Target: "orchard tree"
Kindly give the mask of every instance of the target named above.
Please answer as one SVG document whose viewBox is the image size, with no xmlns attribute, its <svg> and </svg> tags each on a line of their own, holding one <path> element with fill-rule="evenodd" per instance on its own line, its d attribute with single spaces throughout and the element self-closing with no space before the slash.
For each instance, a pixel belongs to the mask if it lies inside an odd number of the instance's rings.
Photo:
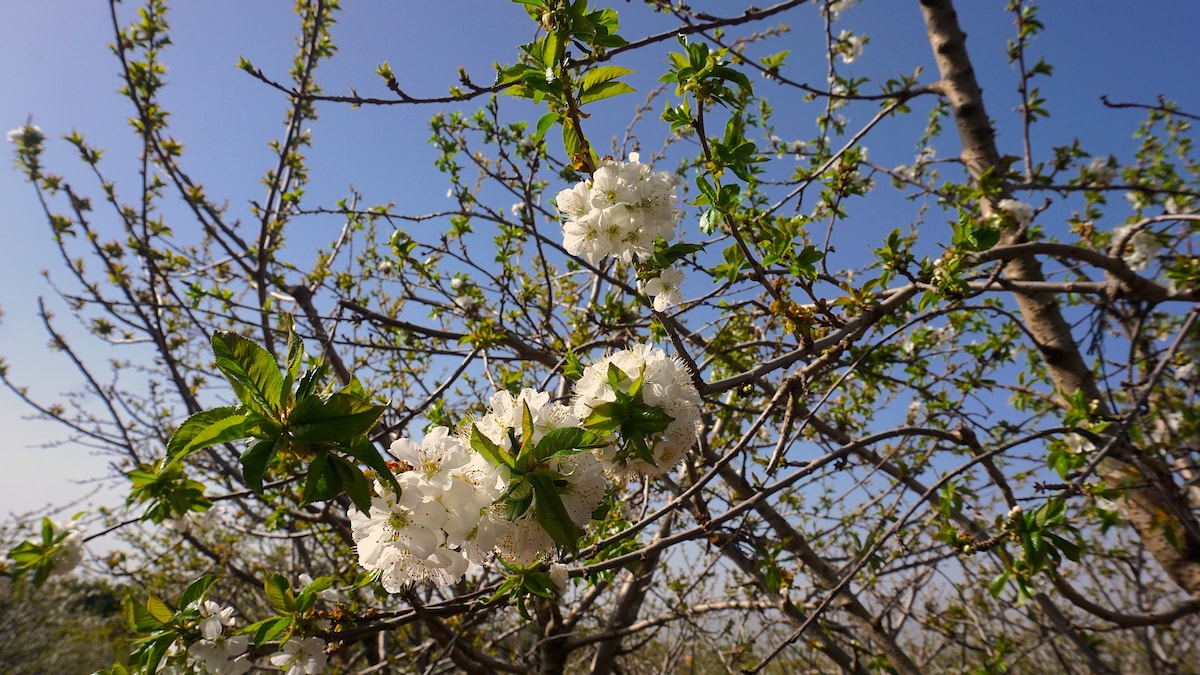
<svg viewBox="0 0 1200 675">
<path fill-rule="evenodd" d="M 1200 371 L 1200 259 L 1195 253 L 1200 188 L 1188 114 L 1168 101 L 1096 102 L 1095 116 L 1135 109 L 1137 152 L 1121 158 L 1095 138 L 1034 144 L 1054 72 L 1036 48 L 1043 25 L 1033 2 L 1009 0 L 1011 81 L 988 82 L 988 93 L 1015 88 L 1021 105 L 1011 114 L 987 102 L 952 0 L 921 0 L 927 57 L 864 78 L 852 66 L 872 44 L 850 19 L 889 3 L 786 0 L 764 7 L 709 3 L 514 0 L 533 38 L 497 58 L 495 73 L 462 72 L 446 96 L 407 91 L 404 71 L 380 64 L 375 94 L 325 94 L 316 67 L 334 57 L 336 1 L 298 0 L 299 48 L 288 78 L 243 60 L 241 69 L 288 101 L 262 197 L 240 210 L 205 189 L 162 104 L 169 39 L 166 0 L 149 0 L 129 23 L 113 0 L 114 47 L 141 147 L 137 176 L 118 179 L 81 134 L 65 136 L 100 186 L 95 194 L 42 164 L 50 133 L 28 123 L 8 135 L 63 256 L 54 286 L 79 323 L 70 329 L 43 312 L 50 339 L 90 384 L 61 405 L 24 398 L 75 436 L 110 451 L 129 489 L 126 509 L 95 519 L 30 523 L 37 532 L 7 554 L 12 584 L 38 584 L 80 562 L 88 538 L 115 531 L 126 545 L 89 565 L 124 587 L 130 654 L 108 673 L 629 672 L 1173 672 L 1200 658 L 1200 478 L 1196 389 Z M 404 200 L 366 206 L 355 192 L 334 203 L 313 203 L 305 154 L 318 108 L 423 106 L 454 208 L 436 214 L 405 211 Z M 85 333 L 120 354 L 109 376 L 75 344 Z M 875 158 L 899 136 L 915 159 L 893 168 Z M 290 242 L 333 222 L 338 229 L 317 252 Z M 633 93 L 647 72 L 661 84 Z M 798 44 L 821 46 L 817 64 Z"/>
</svg>

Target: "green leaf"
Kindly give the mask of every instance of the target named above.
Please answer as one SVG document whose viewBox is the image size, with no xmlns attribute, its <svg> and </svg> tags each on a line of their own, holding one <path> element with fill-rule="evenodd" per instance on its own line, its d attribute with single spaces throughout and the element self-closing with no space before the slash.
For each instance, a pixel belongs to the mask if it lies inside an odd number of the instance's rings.
<svg viewBox="0 0 1200 675">
<path fill-rule="evenodd" d="M 554 123 L 558 121 L 559 117 L 558 113 L 550 112 L 545 114 L 538 120 L 534 137 L 534 141 L 540 141 L 548 130 L 552 127 Z"/>
<path fill-rule="evenodd" d="M 386 483 L 398 496 L 401 491 L 400 487 L 394 475 L 374 443 L 365 436 L 360 435 L 346 443 L 342 443 L 339 447 L 348 454 L 374 470 L 378 478 Z"/>
<path fill-rule="evenodd" d="M 132 593 L 127 592 L 126 599 L 123 609 L 127 623 L 132 631 L 138 633 L 147 633 L 164 628 L 163 622 L 154 617 L 148 609 L 133 597 Z"/>
<path fill-rule="evenodd" d="M 1009 572 L 1003 572 L 997 576 L 989 585 L 989 592 L 994 598 L 998 598 L 1004 590 L 1008 583 L 1009 579 Z"/>
<path fill-rule="evenodd" d="M 330 466 L 330 456 L 327 451 L 322 450 L 317 452 L 309 466 L 305 484 L 302 494 L 302 505 L 314 502 L 332 499 L 342 492 L 342 481 L 336 469 Z"/>
<path fill-rule="evenodd" d="M 329 456 L 329 464 L 335 472 L 340 482 L 341 487 L 346 493 L 357 508 L 364 514 L 369 513 L 372 500 L 372 494 L 371 485 L 360 469 L 339 456 Z M 388 475 L 392 475 L 389 470 Z"/>
<path fill-rule="evenodd" d="M 529 484 L 523 480 L 512 486 L 505 500 L 505 516 L 508 521 L 514 521 L 523 516 L 533 504 L 534 494 Z"/>
<path fill-rule="evenodd" d="M 254 633 L 254 643 L 259 646 L 274 641 L 285 633 L 290 633 L 295 620 L 291 617 L 274 616 L 254 623 L 246 627 L 242 633 Z"/>
<path fill-rule="evenodd" d="M 282 437 L 278 439 L 266 439 L 260 440 L 251 445 L 241 456 L 240 460 L 244 479 L 246 483 L 253 491 L 261 493 L 263 489 L 263 479 L 268 465 L 279 449 L 286 443 L 286 439 Z"/>
<path fill-rule="evenodd" d="M 169 609 L 163 601 L 154 595 L 150 595 L 147 600 L 146 607 L 148 613 L 163 624 L 170 623 L 174 617 L 174 613 Z"/>
<path fill-rule="evenodd" d="M 585 428 L 600 434 L 610 434 L 618 430 L 625 421 L 625 406 L 616 402 L 606 402 L 593 408 L 584 423 Z"/>
<path fill-rule="evenodd" d="M 562 501 L 554 482 L 560 478 L 558 473 L 544 469 L 528 474 L 527 479 L 533 490 L 534 499 L 533 504 L 535 518 L 556 544 L 565 548 L 573 553 L 577 553 L 579 540 L 583 533 L 570 517 Z"/>
<path fill-rule="evenodd" d="M 369 431 L 386 409 L 386 406 L 372 404 L 355 395 L 339 392 L 331 395 L 327 398 L 311 397 L 297 403 L 289 418 L 289 430 L 293 439 L 308 442 L 335 442 L 342 441 Z"/>
<path fill-rule="evenodd" d="M 187 610 L 192 609 L 202 600 L 209 590 L 218 580 L 220 576 L 214 575 L 204 575 L 192 582 L 183 593 L 180 601 L 181 609 Z"/>
<path fill-rule="evenodd" d="M 291 612 L 295 611 L 295 597 L 286 578 L 279 574 L 273 574 L 264 582 L 264 589 L 267 597 L 272 606 L 277 610 L 281 612 Z"/>
<path fill-rule="evenodd" d="M 570 454 L 586 449 L 606 447 L 609 443 L 604 437 L 597 433 L 576 427 L 552 429 L 545 434 L 534 449 L 534 455 L 539 462 L 554 456 L 562 454 Z"/>
<path fill-rule="evenodd" d="M 623 76 L 635 72 L 634 70 L 620 66 L 612 65 L 606 65 L 593 68 L 584 73 L 580 81 L 582 90 L 586 91 L 600 84 L 609 82 Z"/>
<path fill-rule="evenodd" d="M 167 463 L 160 472 L 193 452 L 216 445 L 241 439 L 247 436 L 245 425 L 247 417 L 240 406 L 229 406 L 210 409 L 196 413 L 187 418 L 171 437 L 167 445 Z"/>
<path fill-rule="evenodd" d="M 297 613 L 303 613 L 307 612 L 315 605 L 320 593 L 332 587 L 335 582 L 335 578 L 328 576 L 323 576 L 312 580 L 298 595 L 296 599 Z"/>
<path fill-rule="evenodd" d="M 979 251 L 985 251 L 994 247 L 1000 241 L 1000 229 L 993 227 L 977 227 L 972 230 L 971 234 L 975 244 L 974 250 Z"/>
<path fill-rule="evenodd" d="M 245 405 L 267 417 L 277 419 L 282 398 L 283 382 L 282 374 L 273 356 L 263 348 L 249 339 L 227 331 L 216 331 L 211 340 L 216 365 L 226 377 L 239 400 Z"/>
<path fill-rule="evenodd" d="M 473 450 L 483 455 L 485 459 L 494 466 L 507 468 L 513 470 L 515 466 L 508 452 L 493 442 L 487 435 L 480 432 L 477 425 L 472 423 L 470 446 Z"/>
<path fill-rule="evenodd" d="M 632 86 L 624 82 L 614 81 L 609 82 L 605 82 L 583 89 L 578 96 L 579 104 L 582 105 L 624 94 L 636 91 Z"/>
</svg>

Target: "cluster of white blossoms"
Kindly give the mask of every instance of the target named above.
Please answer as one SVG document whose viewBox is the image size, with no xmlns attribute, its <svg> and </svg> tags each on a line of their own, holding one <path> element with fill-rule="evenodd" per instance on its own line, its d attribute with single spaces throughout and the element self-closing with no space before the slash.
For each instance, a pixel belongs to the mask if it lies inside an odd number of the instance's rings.
<svg viewBox="0 0 1200 675">
<path fill-rule="evenodd" d="M 35 145 L 44 139 L 44 134 L 38 126 L 32 124 L 28 124 L 15 129 L 11 130 L 6 133 L 6 139 L 9 143 L 16 144 L 24 143 L 28 145 Z"/>
<path fill-rule="evenodd" d="M 84 525 L 75 519 L 66 523 L 55 523 L 55 531 L 65 531 L 66 535 L 60 543 L 60 548 L 55 560 L 52 573 L 58 575 L 64 575 L 70 572 L 83 561 Z"/>
<path fill-rule="evenodd" d="M 565 249 L 595 266 L 609 255 L 627 263 L 652 260 L 656 241 L 672 241 L 681 214 L 676 205 L 675 182 L 667 172 L 654 172 L 650 165 L 641 163 L 637 153 L 631 153 L 629 162 L 603 161 L 591 178 L 559 192 L 555 201 L 558 210 L 564 220 L 562 226 Z M 679 302 L 677 280 L 682 281 L 682 273 L 668 268 L 672 275 L 666 279 L 661 275 L 647 282 L 645 292 L 656 299 L 655 307 L 659 312 Z M 657 295 L 668 294 L 668 299 L 658 300 Z M 654 285 L 656 280 L 666 286 Z"/>
<path fill-rule="evenodd" d="M 635 382 L 640 382 L 642 400 L 645 405 L 662 411 L 671 419 L 663 430 L 638 439 L 644 440 L 653 462 L 639 456 L 628 444 L 623 448 L 613 443 L 599 452 L 599 457 L 606 470 L 623 477 L 662 475 L 679 464 L 687 450 L 694 444 L 700 415 L 700 398 L 687 367 L 679 360 L 668 357 L 663 350 L 644 344 L 610 355 L 587 367 L 575 388 L 574 414 L 585 420 L 599 406 L 618 400 L 618 393 L 628 394 Z M 615 386 L 609 370 L 615 366 L 620 371 Z"/>
<path fill-rule="evenodd" d="M 853 35 L 849 30 L 842 30 L 837 37 L 837 45 L 836 50 L 844 64 L 851 64 L 862 54 L 865 41 L 864 37 Z"/>
<path fill-rule="evenodd" d="M 1115 240 L 1126 239 L 1122 254 L 1122 258 L 1131 270 L 1140 271 L 1145 270 L 1163 247 L 1160 240 L 1145 229 L 1139 229 L 1130 235 L 1130 225 L 1116 227 L 1113 232 Z"/>
<path fill-rule="evenodd" d="M 502 492 L 503 480 L 498 470 L 471 449 L 468 443 L 444 427 L 435 427 L 419 444 L 405 437 L 392 444 L 390 452 L 397 461 L 396 479 L 401 489 L 399 495 L 381 481 L 377 481 L 370 511 L 365 514 L 352 508 L 349 513 L 360 564 L 366 570 L 379 572 L 384 589 L 396 593 L 410 582 L 427 580 L 441 586 L 454 583 L 466 573 L 471 563 L 480 561 L 479 551 L 468 542 L 484 511 Z"/>
<path fill-rule="evenodd" d="M 156 672 L 165 675 L 182 675 L 186 673 L 201 673 L 209 675 L 242 675 L 250 671 L 255 662 L 248 652 L 252 636 L 248 634 L 232 634 L 237 623 L 233 607 L 223 606 L 213 600 L 204 600 L 199 606 L 201 639 L 194 642 L 185 649 L 178 641 L 172 644 L 156 668 Z"/>
<path fill-rule="evenodd" d="M 526 388 L 515 396 L 505 390 L 494 393 L 488 413 L 456 432 L 436 426 L 419 443 L 406 438 L 395 441 L 390 448 L 399 495 L 381 479 L 375 482 L 372 506 L 367 514 L 352 508 L 349 514 L 361 567 L 378 574 L 385 590 L 397 593 L 410 583 L 429 582 L 443 587 L 458 581 L 475 566 L 486 564 L 493 555 L 519 566 L 554 560 L 566 537 L 572 542 L 586 530 L 609 488 L 609 472 L 620 477 L 661 475 L 678 464 L 695 440 L 700 398 L 685 366 L 653 346 L 641 345 L 609 356 L 584 370 L 571 406 L 552 402 L 548 393 Z M 658 420 L 651 432 L 611 422 L 625 417 Z M 557 567 L 553 579 L 563 589 L 566 569 Z M 612 406 L 639 406 L 637 415 L 628 415 Z M 629 456 L 627 447 L 643 447 L 643 456 Z M 631 443 L 629 433 L 643 433 Z"/>
<path fill-rule="evenodd" d="M 1110 165 L 1110 161 L 1108 157 L 1101 157 L 1097 156 L 1092 158 L 1090 162 L 1084 170 L 1086 181 L 1089 184 L 1097 186 L 1107 186 L 1117 177 L 1117 169 Z"/>
<path fill-rule="evenodd" d="M 1013 199 L 1002 199 L 997 204 L 997 208 L 1011 216 L 1017 223 L 1019 227 L 1024 228 L 1032 224 L 1034 217 L 1034 208 L 1029 204 Z"/>
</svg>

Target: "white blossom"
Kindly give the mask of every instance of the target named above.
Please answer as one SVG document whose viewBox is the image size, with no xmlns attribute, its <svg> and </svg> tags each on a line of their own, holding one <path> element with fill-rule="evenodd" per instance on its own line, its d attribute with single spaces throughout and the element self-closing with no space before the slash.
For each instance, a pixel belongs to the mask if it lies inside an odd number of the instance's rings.
<svg viewBox="0 0 1200 675">
<path fill-rule="evenodd" d="M 1089 184 L 1100 186 L 1107 186 L 1116 178 L 1117 172 L 1115 168 L 1109 165 L 1109 158 L 1097 156 L 1093 158 L 1084 171 Z"/>
<path fill-rule="evenodd" d="M 827 14 L 831 21 L 837 21 L 843 11 L 853 4 L 855 0 L 830 0 L 822 9 L 823 13 Z"/>
<path fill-rule="evenodd" d="M 552 429 L 579 427 L 582 422 L 569 407 L 550 402 L 549 393 L 526 388 L 515 396 L 503 390 L 492 395 L 490 412 L 474 422 L 474 428 L 506 452 L 511 451 L 514 435 L 520 443 L 531 442 L 536 444 Z M 536 519 L 533 506 L 512 521 L 507 518 L 504 500 L 497 500 L 484 509 L 474 536 L 474 545 L 483 550 L 494 549 L 506 560 L 525 565 L 531 564 L 555 551 L 555 542 Z M 565 484 L 559 490 L 559 496 L 568 515 L 577 527 L 585 527 L 591 520 L 591 515 L 599 505 L 607 488 L 602 465 L 591 453 L 580 453 L 551 458 L 546 461 L 546 468 L 560 475 Z M 532 426 L 530 439 L 523 438 L 523 419 L 527 410 Z M 501 468 L 500 472 L 503 476 L 508 470 Z"/>
<path fill-rule="evenodd" d="M 199 611 L 202 617 L 200 627 L 203 637 L 208 640 L 214 640 L 220 637 L 225 627 L 232 627 L 237 623 L 233 616 L 235 610 L 231 607 L 223 607 L 219 604 L 211 600 L 206 600 L 199 606 Z"/>
<path fill-rule="evenodd" d="M 1144 229 L 1140 229 L 1130 235 L 1131 226 L 1126 225 L 1115 228 L 1113 234 L 1116 239 L 1126 239 L 1124 252 L 1121 257 L 1131 270 L 1138 271 L 1145 270 L 1161 249 L 1163 244 L 1151 233 Z"/>
<path fill-rule="evenodd" d="M 663 350 L 648 344 L 640 344 L 628 349 L 614 353 L 588 366 L 575 386 L 574 409 L 578 418 L 586 420 L 593 409 L 604 403 L 618 399 L 609 378 L 609 365 L 616 366 L 627 378 L 618 384 L 625 394 L 634 380 L 640 376 L 643 380 L 642 400 L 647 405 L 661 410 L 672 419 L 666 429 L 653 437 L 645 439 L 655 462 L 651 463 L 634 456 L 622 455 L 615 444 L 601 450 L 598 455 L 606 470 L 625 477 L 663 475 L 677 466 L 696 439 L 696 430 L 700 417 L 700 398 L 687 367 L 680 360 L 669 358 Z"/>
<path fill-rule="evenodd" d="M 564 246 L 569 253 L 583 258 L 593 265 L 597 265 L 610 254 L 627 262 L 649 258 L 658 239 L 670 240 L 674 236 L 675 224 L 679 217 L 673 179 L 664 172 L 654 173 L 650 166 L 639 162 L 637 153 L 631 153 L 629 162 L 604 161 L 596 170 L 591 179 L 559 192 L 555 201 L 563 222 Z"/>
<path fill-rule="evenodd" d="M 548 574 L 551 580 L 560 591 L 566 590 L 568 581 L 568 570 L 565 564 L 558 563 L 554 563 L 549 566 Z"/>
<path fill-rule="evenodd" d="M 1026 203 L 1012 199 L 1003 199 L 998 202 L 997 207 L 1000 210 L 1010 215 L 1017 223 L 1022 228 L 1028 227 L 1032 223 L 1034 216 L 1034 210 L 1032 206 Z"/>
<path fill-rule="evenodd" d="M 360 564 L 366 570 L 379 573 L 383 587 L 390 593 L 400 592 L 407 583 L 427 581 L 443 586 L 457 582 L 467 572 L 468 562 L 463 553 L 448 546 L 443 528 L 449 517 L 446 507 L 436 499 L 437 488 L 426 483 L 419 471 L 406 471 L 395 477 L 402 488 L 399 496 L 377 482 L 370 510 L 366 515 L 352 507 L 348 513 Z"/>
<path fill-rule="evenodd" d="M 44 134 L 38 126 L 31 124 L 27 124 L 12 130 L 6 132 L 6 140 L 10 143 L 17 144 L 22 142 L 28 145 L 35 145 L 44 139 Z"/>
<path fill-rule="evenodd" d="M 839 55 L 843 63 L 849 64 L 854 62 L 862 54 L 864 43 L 864 37 L 853 35 L 847 30 L 842 30 L 838 36 L 837 40 L 839 44 Z"/>
<path fill-rule="evenodd" d="M 207 638 L 199 640 L 188 647 L 187 652 L 189 659 L 201 668 L 201 672 L 211 675 L 242 675 L 252 668 L 253 662 L 247 653 L 251 635 L 235 635 L 224 638 Z"/>
<path fill-rule="evenodd" d="M 662 312 L 682 302 L 681 286 L 684 279 L 684 273 L 680 270 L 673 268 L 662 269 L 659 275 L 646 282 L 644 290 L 647 296 L 653 297 L 653 306 L 656 311 Z"/>
<path fill-rule="evenodd" d="M 283 670 L 284 675 L 317 675 L 325 671 L 327 664 L 327 657 L 324 652 L 325 642 L 319 638 L 313 637 L 293 638 L 281 647 L 279 651 L 268 657 L 268 663 Z"/>
</svg>

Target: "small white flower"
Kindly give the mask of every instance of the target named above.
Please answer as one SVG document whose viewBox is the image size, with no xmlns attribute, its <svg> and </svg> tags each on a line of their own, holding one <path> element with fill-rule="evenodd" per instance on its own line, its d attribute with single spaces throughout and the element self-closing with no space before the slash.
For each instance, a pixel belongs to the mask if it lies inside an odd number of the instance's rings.
<svg viewBox="0 0 1200 675">
<path fill-rule="evenodd" d="M 837 40 L 839 44 L 839 55 L 843 63 L 849 64 L 854 62 L 863 53 L 864 38 L 860 36 L 856 36 L 852 34 L 847 30 L 842 30 L 838 36 Z"/>
<path fill-rule="evenodd" d="M 243 675 L 253 667 L 253 661 L 247 653 L 250 641 L 250 635 L 238 635 L 225 638 L 199 640 L 191 645 L 187 650 L 188 657 L 202 666 L 203 672 L 215 675 Z"/>
<path fill-rule="evenodd" d="M 198 607 L 202 618 L 200 623 L 201 633 L 206 640 L 215 640 L 220 637 L 225 627 L 233 627 L 237 621 L 233 616 L 235 610 L 231 607 L 223 607 L 219 604 L 210 600 L 206 600 Z"/>
<path fill-rule="evenodd" d="M 526 203 L 523 201 L 515 203 L 511 206 L 511 211 L 512 215 L 518 217 L 522 214 L 526 207 Z"/>
<path fill-rule="evenodd" d="M 837 21 L 841 12 L 853 4 L 855 0 L 830 0 L 822 9 L 823 13 L 827 14 L 831 21 Z"/>
<path fill-rule="evenodd" d="M 464 281 L 459 277 L 454 277 L 450 282 L 450 286 L 452 290 L 456 291 L 460 291 L 464 285 Z"/>
<path fill-rule="evenodd" d="M 32 124 L 28 124 L 7 132 L 6 138 L 9 143 L 17 144 L 23 142 L 28 145 L 34 145 L 41 142 L 44 138 L 44 134 L 38 126 Z"/>
<path fill-rule="evenodd" d="M 1002 199 L 997 205 L 998 209 L 1010 215 L 1018 224 L 1022 228 L 1028 227 L 1032 223 L 1034 216 L 1034 210 L 1032 206 L 1026 203 L 1012 199 Z"/>
<path fill-rule="evenodd" d="M 285 675 L 317 675 L 324 672 L 327 665 L 327 657 L 324 652 L 325 642 L 319 638 L 315 637 L 302 638 L 304 639 L 293 638 L 281 647 L 280 651 L 268 657 L 268 662 L 284 671 Z"/>
<path fill-rule="evenodd" d="M 1139 230 L 1130 236 L 1127 236 L 1131 226 L 1120 226 L 1114 229 L 1114 237 L 1118 239 L 1128 237 L 1122 258 L 1132 271 L 1141 271 L 1147 269 L 1162 247 L 1162 243 L 1151 233 L 1144 229 Z"/>
<path fill-rule="evenodd" d="M 674 268 L 668 268 L 661 271 L 659 276 L 651 279 L 645 285 L 645 293 L 654 299 L 653 304 L 655 311 L 662 312 L 682 302 L 681 286 L 684 280 L 684 272 Z"/>
<path fill-rule="evenodd" d="M 1092 158 L 1085 170 L 1086 177 L 1089 184 L 1100 186 L 1107 186 L 1115 179 L 1117 174 L 1116 169 L 1109 165 L 1109 158 L 1096 156 Z"/>
</svg>

